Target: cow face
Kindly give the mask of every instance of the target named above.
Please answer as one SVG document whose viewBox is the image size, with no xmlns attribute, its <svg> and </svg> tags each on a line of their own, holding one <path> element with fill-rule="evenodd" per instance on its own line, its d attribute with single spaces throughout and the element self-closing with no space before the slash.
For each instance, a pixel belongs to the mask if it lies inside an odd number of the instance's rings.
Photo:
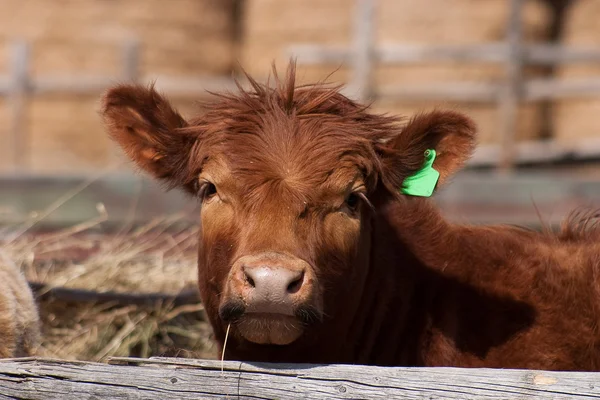
<svg viewBox="0 0 600 400">
<path fill-rule="evenodd" d="M 285 83 L 279 82 L 276 88 L 263 86 L 250 79 L 253 89 L 236 95 L 224 95 L 207 105 L 204 115 L 187 122 L 152 88 L 120 86 L 109 91 L 104 100 L 104 115 L 111 135 L 141 168 L 172 186 L 183 188 L 201 200 L 199 251 L 199 288 L 216 335 L 222 341 L 227 326 L 231 326 L 233 340 L 262 345 L 288 345 L 317 332 L 326 324 L 349 325 L 358 307 L 369 271 L 371 221 L 374 211 L 370 197 L 399 199 L 403 180 L 422 168 L 424 151 L 435 148 L 438 154 L 435 166 L 442 182 L 465 160 L 473 146 L 473 126 L 466 117 L 452 112 L 436 112 L 419 116 L 403 128 L 395 118 L 367 113 L 365 108 L 344 97 L 334 88 L 315 86 L 295 88 L 293 67 Z"/>
<path fill-rule="evenodd" d="M 199 191 L 202 198 L 199 268 L 201 292 L 221 295 L 204 301 L 218 303 L 219 317 L 224 323 L 234 323 L 237 333 L 253 343 L 268 344 L 289 344 L 301 336 L 305 328 L 322 320 L 324 314 L 332 312 L 332 302 L 323 295 L 327 287 L 328 295 L 338 296 L 349 289 L 358 269 L 354 267 L 362 244 L 367 245 L 361 236 L 363 216 L 369 211 L 365 206 L 367 187 L 360 168 L 336 152 L 340 164 L 324 175 L 313 169 L 318 160 L 307 150 L 315 148 L 306 143 L 307 147 L 291 142 L 292 150 L 266 148 L 249 159 L 244 159 L 246 153 L 241 149 L 262 148 L 257 142 L 261 136 L 247 136 L 249 143 L 239 146 L 239 140 L 226 144 L 219 158 L 207 161 L 199 177 Z M 347 281 L 348 289 L 336 288 L 335 282 Z M 301 150 L 298 154 L 287 153 Z"/>
</svg>

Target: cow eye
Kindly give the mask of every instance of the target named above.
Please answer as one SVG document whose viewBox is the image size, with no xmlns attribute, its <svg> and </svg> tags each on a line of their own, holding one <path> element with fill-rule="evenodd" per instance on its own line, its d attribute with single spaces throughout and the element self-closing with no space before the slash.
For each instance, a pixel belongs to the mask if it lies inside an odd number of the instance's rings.
<svg viewBox="0 0 600 400">
<path fill-rule="evenodd" d="M 360 201 L 360 196 L 356 193 L 352 193 L 350 194 L 349 194 L 345 201 L 346 205 L 350 210 L 355 211 L 356 211 L 359 205 Z"/>
<path fill-rule="evenodd" d="M 217 194 L 217 190 L 215 185 L 214 184 L 209 182 L 205 182 L 202 186 L 201 188 L 200 197 L 204 200 L 208 200 L 215 196 Z"/>
</svg>

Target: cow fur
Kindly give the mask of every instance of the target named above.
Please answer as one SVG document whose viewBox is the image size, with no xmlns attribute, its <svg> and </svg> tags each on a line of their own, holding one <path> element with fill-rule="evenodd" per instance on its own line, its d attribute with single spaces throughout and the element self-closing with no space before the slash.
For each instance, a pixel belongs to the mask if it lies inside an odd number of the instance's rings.
<svg viewBox="0 0 600 400">
<path fill-rule="evenodd" d="M 30 287 L 19 269 L 0 252 L 0 358 L 26 357 L 35 355 L 40 344 L 40 332 L 38 311 Z"/>
</svg>

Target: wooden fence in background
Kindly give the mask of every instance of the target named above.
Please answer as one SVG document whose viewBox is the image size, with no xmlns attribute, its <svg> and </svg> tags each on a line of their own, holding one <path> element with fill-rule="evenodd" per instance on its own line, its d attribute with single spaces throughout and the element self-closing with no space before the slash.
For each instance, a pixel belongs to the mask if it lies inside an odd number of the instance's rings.
<svg viewBox="0 0 600 400">
<path fill-rule="evenodd" d="M 476 153 L 470 165 L 497 165 L 501 171 L 509 172 L 517 162 L 532 163 L 552 160 L 600 158 L 600 140 L 584 140 L 568 148 L 551 141 L 537 141 L 525 142 L 517 146 L 514 139 L 519 103 L 523 102 L 586 96 L 600 96 L 600 77 L 572 80 L 558 80 L 551 78 L 524 79 L 523 68 L 528 65 L 554 65 L 568 63 L 600 63 L 600 48 L 575 48 L 554 44 L 527 45 L 523 42 L 522 11 L 525 0 L 510 0 L 510 12 L 506 28 L 505 41 L 478 45 L 453 46 L 447 45 L 419 45 L 401 44 L 376 47 L 374 43 L 374 29 L 377 22 L 374 17 L 377 0 L 356 0 L 351 48 L 305 44 L 291 46 L 289 53 L 297 57 L 298 65 L 341 64 L 349 65 L 352 69 L 351 78 L 346 91 L 362 100 L 385 98 L 410 101 L 425 100 L 485 103 L 496 104 L 498 112 L 498 145 L 481 146 Z M 458 61 L 464 63 L 474 62 L 504 65 L 505 73 L 503 81 L 498 83 L 452 82 L 430 85 L 385 86 L 377 90 L 373 87 L 372 71 L 375 64 L 407 65 L 431 62 L 441 63 Z"/>
<path fill-rule="evenodd" d="M 193 97 L 201 95 L 207 91 L 218 91 L 235 87 L 232 79 L 216 77 L 210 78 L 174 78 L 166 76 L 143 76 L 140 72 L 140 44 L 135 41 L 124 42 L 121 51 L 122 55 L 121 74 L 117 76 L 81 74 L 48 75 L 34 76 L 30 74 L 31 51 L 29 42 L 15 41 L 10 46 L 10 71 L 8 75 L 0 77 L 0 97 L 4 97 L 8 100 L 11 122 L 8 133 L 7 146 L 12 157 L 11 163 L 16 171 L 21 172 L 27 171 L 28 167 L 25 162 L 29 138 L 26 122 L 27 118 L 28 97 L 43 94 L 75 94 L 98 95 L 112 85 L 119 82 L 130 82 L 146 84 L 154 83 L 157 89 L 174 96 Z"/>
<path fill-rule="evenodd" d="M 521 13 L 524 0 L 510 0 L 511 10 L 504 41 L 479 45 L 458 46 L 442 45 L 420 45 L 400 44 L 376 47 L 373 40 L 376 0 L 356 0 L 357 4 L 352 33 L 353 39 L 351 48 L 314 45 L 294 45 L 288 51 L 297 58 L 299 64 L 343 63 L 351 66 L 353 72 L 346 91 L 361 100 L 383 98 L 410 100 L 443 100 L 496 104 L 498 112 L 498 135 L 500 145 L 480 146 L 470 162 L 470 166 L 499 166 L 502 171 L 510 171 L 516 163 L 532 163 L 562 160 L 600 159 L 600 138 L 574 142 L 568 148 L 551 140 L 515 143 L 514 136 L 518 107 L 520 102 L 588 96 L 600 96 L 600 77 L 584 79 L 558 80 L 551 78 L 525 79 L 521 70 L 528 65 L 554 65 L 566 63 L 600 63 L 600 48 L 575 48 L 557 45 L 524 45 L 522 37 Z M 29 139 L 26 123 L 28 97 L 46 93 L 79 94 L 99 94 L 110 85 L 121 81 L 145 83 L 155 82 L 158 89 L 172 96 L 199 97 L 208 90 L 215 91 L 234 87 L 233 80 L 225 77 L 203 78 L 175 78 L 167 76 L 141 76 L 139 65 L 139 45 L 135 42 L 125 42 L 122 47 L 122 73 L 118 76 L 109 76 L 77 74 L 32 76 L 29 72 L 30 60 L 30 45 L 17 41 L 11 44 L 10 73 L 0 77 L 0 97 L 7 98 L 10 109 L 10 122 L 7 146 L 12 157 L 11 162 L 17 172 L 27 171 L 26 154 Z M 456 61 L 493 63 L 505 66 L 505 79 L 499 83 L 447 82 L 443 84 L 388 86 L 375 90 L 372 83 L 372 70 L 376 63 L 404 65 L 427 62 L 443 63 Z"/>
</svg>

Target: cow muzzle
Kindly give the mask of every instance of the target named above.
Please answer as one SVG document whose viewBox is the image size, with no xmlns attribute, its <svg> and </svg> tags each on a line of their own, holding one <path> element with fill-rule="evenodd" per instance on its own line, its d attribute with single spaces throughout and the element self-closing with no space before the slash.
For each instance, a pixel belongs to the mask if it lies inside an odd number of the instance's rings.
<svg viewBox="0 0 600 400">
<path fill-rule="evenodd" d="M 224 322 L 234 324 L 241 335 L 247 340 L 254 343 L 283 345 L 291 343 L 302 335 L 306 327 L 322 318 L 320 295 L 313 270 L 307 262 L 285 254 L 275 253 L 261 253 L 263 254 L 240 257 L 234 264 L 229 274 L 219 311 L 220 316 Z"/>
</svg>

